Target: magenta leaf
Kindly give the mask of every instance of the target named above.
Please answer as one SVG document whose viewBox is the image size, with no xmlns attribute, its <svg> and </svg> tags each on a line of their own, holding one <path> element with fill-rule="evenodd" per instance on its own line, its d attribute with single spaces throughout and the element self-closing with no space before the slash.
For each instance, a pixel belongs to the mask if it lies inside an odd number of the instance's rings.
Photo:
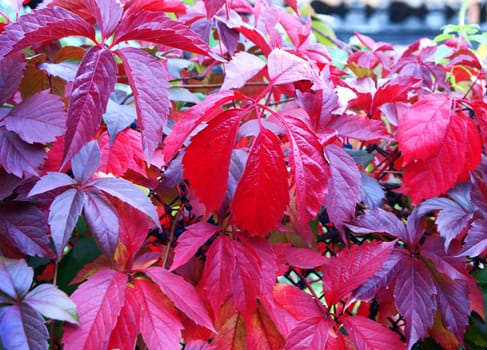
<svg viewBox="0 0 487 350">
<path fill-rule="evenodd" d="M 19 260 L 11 259 L 0 256 L 0 278 L 1 282 L 0 289 L 2 296 L 7 296 L 10 300 L 12 302 L 20 301 L 27 293 L 32 283 L 34 273 L 32 268 L 23 260 Z"/>
<path fill-rule="evenodd" d="M 35 143 L 40 143 L 44 144 L 55 141 L 57 137 L 63 134 L 66 128 L 66 118 L 64 105 L 60 99 L 46 91 L 44 91 L 34 95 L 15 106 L 15 107 L 4 120 L 6 129 L 16 133 L 22 140 L 30 144 Z"/>
<path fill-rule="evenodd" d="M 332 118 L 326 125 L 327 128 L 331 128 L 337 130 L 338 134 L 343 137 L 355 138 L 355 139 L 367 141 L 367 140 L 390 139 L 392 135 L 387 130 L 385 125 L 381 120 L 371 119 L 365 116 L 357 115 L 348 115 L 346 114 L 341 116 Z"/>
<path fill-rule="evenodd" d="M 286 344 L 284 350 L 298 350 L 321 349 L 326 349 L 330 332 L 334 325 L 323 317 L 310 317 L 298 322 L 296 326 L 292 329 L 290 333 L 286 338 Z M 312 333 L 309 329 L 313 329 Z"/>
<path fill-rule="evenodd" d="M 345 231 L 345 223 L 353 218 L 355 213 L 355 208 L 360 199 L 361 183 L 361 177 L 357 167 L 353 159 L 342 149 L 334 145 L 328 145 L 325 149 L 325 154 L 330 166 L 331 174 L 328 185 L 328 193 L 325 199 L 325 205 L 329 217 L 331 221 L 337 228 L 340 232 L 343 238 Z"/>
<path fill-rule="evenodd" d="M 166 70 L 162 63 L 152 56 L 142 50 L 134 48 L 123 48 L 117 51 L 117 53 L 123 61 L 125 71 L 128 77 L 130 86 L 134 94 L 137 114 L 141 129 L 143 147 L 146 159 L 149 164 L 154 152 L 161 141 L 163 129 L 167 123 L 167 117 L 170 106 L 168 95 L 168 79 Z M 151 76 L 151 80 L 146 78 Z"/>
<path fill-rule="evenodd" d="M 68 190 L 57 196 L 51 204 L 49 212 L 49 223 L 51 230 L 51 236 L 53 240 L 57 257 L 59 259 L 63 256 L 63 251 L 72 234 L 73 230 L 82 211 L 85 200 L 85 196 L 83 192 L 76 189 L 68 189 Z"/>
<path fill-rule="evenodd" d="M 91 178 L 91 177 L 99 167 L 101 160 L 101 155 L 97 140 L 94 140 L 89 142 L 82 146 L 78 153 L 74 155 L 71 161 L 72 170 L 74 177 L 79 184 L 83 184 Z"/>
<path fill-rule="evenodd" d="M 357 349 L 364 350 L 380 350 L 401 349 L 405 349 L 405 345 L 401 342 L 399 334 L 396 333 L 385 327 L 379 323 L 363 316 L 355 315 L 357 316 L 344 318 L 343 323 L 348 336 L 351 338 Z"/>
<path fill-rule="evenodd" d="M 210 19 L 222 8 L 225 3 L 225 0 L 204 0 L 204 2 L 207 14 L 207 18 Z"/>
<path fill-rule="evenodd" d="M 107 105 L 109 97 L 114 88 L 115 84 L 117 70 L 116 63 L 112 54 L 109 50 L 99 48 L 95 45 L 84 56 L 77 73 L 73 86 L 69 104 L 67 122 L 67 129 L 65 137 L 64 163 L 70 160 L 81 148 L 86 143 L 95 135 Z"/>
<path fill-rule="evenodd" d="M 2 126 L 0 126 L 0 163 L 6 172 L 14 175 L 18 177 L 22 177 L 25 175 L 38 175 L 39 169 L 43 163 L 46 153 L 43 146 L 38 144 L 27 144 L 16 134 L 7 130 Z"/>
<path fill-rule="evenodd" d="M 461 255 L 466 256 L 474 257 L 479 256 L 484 253 L 487 249 L 487 220 L 481 219 L 473 222 L 473 223 L 466 236 L 464 246 Z"/>
<path fill-rule="evenodd" d="M 77 306 L 79 317 L 79 327 L 67 324 L 64 327 L 64 334 L 62 341 L 66 350 L 74 349 L 79 350 L 86 350 L 98 348 L 102 344 L 107 343 L 112 330 L 115 326 L 119 313 L 124 303 L 128 275 L 116 271 L 103 269 L 95 273 L 74 292 L 71 298 Z"/>
<path fill-rule="evenodd" d="M 269 76 L 273 84 L 282 84 L 291 83 L 302 80 L 308 80 L 312 82 L 318 81 L 319 79 L 316 72 L 312 68 L 309 62 L 289 52 L 276 48 L 268 55 L 268 68 Z"/>
<path fill-rule="evenodd" d="M 174 256 L 170 271 L 173 271 L 187 262 L 194 256 L 199 248 L 219 230 L 219 227 L 205 222 L 199 222 L 186 227 L 185 231 L 178 238 L 176 247 L 174 252 Z"/>
<path fill-rule="evenodd" d="M 69 176 L 63 173 L 57 172 L 50 172 L 44 176 L 39 179 L 31 190 L 28 195 L 30 197 L 50 191 L 59 188 L 67 186 L 73 186 L 77 184 L 75 180 Z"/>
<path fill-rule="evenodd" d="M 422 261 L 416 258 L 404 257 L 401 263 L 403 265 L 397 276 L 394 292 L 394 299 L 398 310 L 404 318 L 406 322 L 406 335 L 408 339 L 408 349 L 411 349 L 416 342 L 426 335 L 428 330 L 432 327 L 437 303 L 435 296 L 437 292 L 435 285 L 427 268 Z"/>
<path fill-rule="evenodd" d="M 102 251 L 106 256 L 111 257 L 114 255 L 118 240 L 120 229 L 120 225 L 117 212 L 107 198 L 100 192 L 96 190 L 84 190 L 85 197 L 83 209 L 83 214 Z"/>
<path fill-rule="evenodd" d="M 286 253 L 286 261 L 289 265 L 305 269 L 312 269 L 323 265 L 329 261 L 329 258 L 327 258 L 318 252 L 307 248 L 300 248 L 290 247 Z"/>
<path fill-rule="evenodd" d="M 0 34 L 0 42 L 2 42 L 0 49 L 0 60 L 12 52 L 19 51 L 31 45 L 35 44 L 39 45 L 45 42 L 68 36 L 84 36 L 94 40 L 95 36 L 95 31 L 93 27 L 78 16 L 60 7 L 48 8 L 40 9 L 32 13 L 20 16 L 18 21 L 6 27 L 4 32 Z"/>
<path fill-rule="evenodd" d="M 105 0 L 101 1 L 97 0 L 82 0 L 86 6 L 94 15 L 102 33 L 103 39 L 108 38 L 112 34 L 121 18 L 123 10 L 119 2 L 115 0 Z"/>
<path fill-rule="evenodd" d="M 407 239 L 407 234 L 405 225 L 392 213 L 379 208 L 365 211 L 365 214 L 354 219 L 354 220 L 346 226 L 354 232 L 366 234 L 373 233 L 386 233 L 392 236 L 405 240 Z"/>
<path fill-rule="evenodd" d="M 114 178 L 106 177 L 96 179 L 90 182 L 87 186 L 93 186 L 110 195 L 115 197 L 144 213 L 152 219 L 160 229 L 159 218 L 155 208 L 149 199 L 140 189 L 130 182 L 121 178 Z"/>
<path fill-rule="evenodd" d="M 184 313 L 192 320 L 196 323 L 210 330 L 214 331 L 213 325 L 205 306 L 201 297 L 197 292 L 193 285 L 192 285 L 181 277 L 164 269 L 157 267 L 151 267 L 144 270 L 144 271 L 169 299 L 173 302 L 176 307 Z"/>
<path fill-rule="evenodd" d="M 126 292 L 125 301 L 118 317 L 117 322 L 111 334 L 108 349 L 131 350 L 136 348 L 137 337 L 140 331 L 140 304 L 138 298 L 138 294 L 135 290 L 135 288 L 126 288 Z"/>
<path fill-rule="evenodd" d="M 0 106 L 10 98 L 14 94 L 21 82 L 23 75 L 23 71 L 26 65 L 23 53 L 22 52 L 18 52 L 7 57 L 2 60 L 0 58 Z"/>
<path fill-rule="evenodd" d="M 181 338 L 181 330 L 183 327 L 174 309 L 168 305 L 166 299 L 158 287 L 152 282 L 146 280 L 136 279 L 136 289 L 139 295 L 137 298 L 141 311 L 140 326 L 141 332 L 145 342 L 150 349 L 178 349 Z"/>
<path fill-rule="evenodd" d="M 220 90 L 223 90 L 243 87 L 247 81 L 253 77 L 265 66 L 265 62 L 261 60 L 258 56 L 243 51 L 235 54 L 232 59 L 229 63 L 225 64 L 225 72 L 226 72 L 223 84 Z"/>
<path fill-rule="evenodd" d="M 0 335 L 1 343 L 4 349 L 17 349 L 44 350 L 48 349 L 48 342 L 49 335 L 43 317 L 31 307 L 23 302 L 9 307 L 4 307 L 0 308 Z"/>
<path fill-rule="evenodd" d="M 32 256 L 36 255 L 41 257 L 52 258 L 52 252 L 49 245 L 47 220 L 43 212 L 33 205 L 26 203 L 15 203 L 15 204 L 0 206 L 0 237 L 8 241 L 25 253 Z"/>
<path fill-rule="evenodd" d="M 41 284 L 29 292 L 22 301 L 44 316 L 48 318 L 65 321 L 75 324 L 79 324 L 78 316 L 76 310 L 76 305 L 66 294 L 51 284 Z"/>
<path fill-rule="evenodd" d="M 139 11 L 124 17 L 120 23 L 115 33 L 113 45 L 122 42 L 130 40 L 136 40 L 152 42 L 207 56 L 210 51 L 207 45 L 197 34 L 192 31 L 184 24 L 180 22 L 172 20 L 163 12 L 151 11 Z"/>
</svg>

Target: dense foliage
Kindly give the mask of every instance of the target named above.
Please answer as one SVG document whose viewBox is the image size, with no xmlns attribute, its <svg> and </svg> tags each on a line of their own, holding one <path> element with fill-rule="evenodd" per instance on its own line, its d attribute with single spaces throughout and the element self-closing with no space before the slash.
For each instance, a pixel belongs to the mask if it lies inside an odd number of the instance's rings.
<svg viewBox="0 0 487 350">
<path fill-rule="evenodd" d="M 356 33 L 354 45 L 342 43 L 291 0 L 285 10 L 266 1 L 206 0 L 190 4 L 176 0 L 54 0 L 11 23 L 7 16 L 0 37 L 0 337 L 5 349 L 135 349 L 269 349 L 399 349 L 406 348 L 481 349 L 487 346 L 484 300 L 487 294 L 487 166 L 484 149 L 487 139 L 486 75 L 481 55 L 469 47 L 468 31 L 450 29 L 442 41 L 419 40 L 406 47 L 395 47 Z"/>
</svg>

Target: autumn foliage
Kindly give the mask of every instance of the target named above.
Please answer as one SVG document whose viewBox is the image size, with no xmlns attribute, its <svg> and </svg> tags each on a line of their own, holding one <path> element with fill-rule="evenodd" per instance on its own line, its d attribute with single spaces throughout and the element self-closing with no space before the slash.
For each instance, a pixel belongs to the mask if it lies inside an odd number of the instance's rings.
<svg viewBox="0 0 487 350">
<path fill-rule="evenodd" d="M 487 168 L 484 149 L 487 141 L 487 81 L 483 59 L 462 36 L 441 43 L 423 39 L 401 48 L 357 34 L 353 46 L 322 32 L 322 26 L 291 0 L 284 9 L 265 1 L 205 0 L 190 4 L 177 0 L 54 0 L 5 24 L 0 37 L 0 338 L 4 349 L 182 349 L 192 350 L 259 349 L 265 350 L 336 349 L 483 349 L 487 344 L 484 301 L 487 295 Z"/>
</svg>

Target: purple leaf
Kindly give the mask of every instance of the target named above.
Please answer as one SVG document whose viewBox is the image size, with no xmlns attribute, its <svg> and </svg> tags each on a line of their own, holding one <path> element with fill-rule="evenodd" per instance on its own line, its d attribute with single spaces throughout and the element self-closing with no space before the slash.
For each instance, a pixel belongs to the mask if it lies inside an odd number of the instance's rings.
<svg viewBox="0 0 487 350">
<path fill-rule="evenodd" d="M 92 140 L 83 146 L 77 154 L 72 157 L 71 164 L 74 177 L 79 184 L 83 184 L 91 178 L 91 177 L 99 167 L 101 160 L 101 153 L 98 144 L 97 140 Z"/>
<path fill-rule="evenodd" d="M 391 135 L 387 130 L 383 121 L 369 118 L 365 116 L 357 115 L 350 115 L 346 114 L 341 116 L 331 118 L 331 119 L 326 125 L 327 128 L 334 129 L 337 131 L 339 136 L 344 137 L 352 138 L 365 141 L 383 139 L 390 139 Z"/>
<path fill-rule="evenodd" d="M 28 293 L 22 301 L 47 318 L 63 321 L 66 321 L 75 324 L 79 324 L 79 322 L 76 310 L 76 306 L 72 300 L 67 295 L 52 284 L 41 284 Z"/>
<path fill-rule="evenodd" d="M 110 137 L 110 144 L 113 144 L 118 133 L 122 131 L 128 127 L 136 120 L 137 116 L 135 107 L 132 105 L 120 105 L 116 102 L 109 98 L 107 106 L 107 110 L 103 116 L 103 119 L 107 127 L 108 133 Z"/>
<path fill-rule="evenodd" d="M 222 8 L 225 3 L 225 0 L 204 0 L 204 2 L 207 14 L 207 18 L 210 19 Z"/>
<path fill-rule="evenodd" d="M 46 328 L 44 318 L 28 305 L 24 303 L 20 303 L 9 307 L 0 309 L 0 338 L 4 349 L 10 349 L 47 350 L 49 334 Z"/>
<path fill-rule="evenodd" d="M 15 133 L 24 141 L 30 144 L 35 143 L 40 143 L 44 144 L 55 141 L 57 137 L 63 134 L 65 130 L 66 118 L 63 102 L 58 97 L 51 94 L 47 91 L 43 91 L 34 95 L 17 105 L 4 120 L 6 129 Z"/>
<path fill-rule="evenodd" d="M 406 335 L 408 339 L 408 349 L 411 349 L 416 342 L 426 335 L 428 330 L 432 327 L 437 304 L 435 296 L 437 291 L 430 274 L 423 262 L 416 258 L 405 257 L 402 262 L 402 269 L 398 272 L 394 293 L 394 299 L 398 310 L 404 318 L 406 322 Z"/>
<path fill-rule="evenodd" d="M 30 197 L 50 191 L 61 187 L 70 186 L 76 185 L 77 183 L 74 179 L 67 175 L 63 173 L 55 172 L 49 172 L 48 174 L 40 178 L 31 190 L 28 195 Z"/>
<path fill-rule="evenodd" d="M 89 183 L 88 186 L 93 186 L 117 198 L 142 212 L 151 218 L 160 229 L 160 223 L 159 218 L 154 206 L 146 195 L 137 187 L 129 181 L 119 178 L 113 178 L 108 177 L 104 178 L 98 178 Z"/>
<path fill-rule="evenodd" d="M 220 90 L 225 90 L 235 88 L 240 88 L 245 85 L 246 82 L 253 77 L 265 66 L 265 62 L 258 57 L 258 56 L 247 53 L 247 52 L 242 51 L 235 54 L 230 62 L 225 64 L 225 76 L 223 84 Z"/>
<path fill-rule="evenodd" d="M 124 17 L 118 27 L 113 40 L 113 45 L 124 41 L 135 40 L 146 41 L 164 45 L 207 56 L 211 51 L 206 44 L 197 34 L 192 31 L 183 23 L 169 19 L 166 13 L 154 11 L 137 11 L 139 12 Z"/>
<path fill-rule="evenodd" d="M 69 189 L 55 198 L 50 207 L 49 216 L 49 223 L 51 230 L 51 236 L 53 240 L 57 257 L 59 259 L 62 257 L 64 248 L 69 240 L 73 230 L 82 211 L 85 198 L 85 196 L 83 192 L 76 189 Z"/>
<path fill-rule="evenodd" d="M 405 225 L 393 214 L 378 207 L 377 209 L 365 211 L 365 214 L 354 219 L 354 220 L 346 226 L 354 232 L 364 234 L 375 233 L 386 233 L 406 241 L 407 235 Z"/>
<path fill-rule="evenodd" d="M 31 145 L 24 142 L 14 133 L 5 129 L 4 127 L 0 126 L 0 163 L 6 172 L 14 175 L 18 177 L 23 177 L 26 175 L 32 175 L 37 176 L 40 166 L 43 164 L 46 153 L 44 147 L 38 144 Z"/>
<path fill-rule="evenodd" d="M 366 204 L 369 209 L 374 209 L 382 207 L 385 196 L 383 189 L 379 183 L 376 179 L 366 174 L 367 173 L 360 172 L 361 178 L 361 201 Z"/>
<path fill-rule="evenodd" d="M 320 80 L 316 73 L 312 68 L 309 62 L 295 55 L 281 49 L 276 48 L 268 55 L 268 72 L 273 84 L 282 84 L 291 83 L 302 80 L 308 80 L 312 82 Z"/>
<path fill-rule="evenodd" d="M 7 173 L 4 169 L 0 167 L 0 200 L 3 200 L 11 195 L 22 182 L 24 180 L 13 175 Z"/>
<path fill-rule="evenodd" d="M 474 257 L 479 256 L 484 253 L 487 249 L 487 220 L 481 219 L 473 222 L 471 227 L 466 236 L 464 245 L 461 255 L 464 256 Z"/>
<path fill-rule="evenodd" d="M 103 39 L 108 38 L 112 34 L 121 18 L 123 10 L 119 2 L 115 0 L 105 0 L 101 1 L 93 0 L 82 0 L 85 5 L 95 17 L 96 21 L 100 28 L 101 34 L 102 32 Z"/>
<path fill-rule="evenodd" d="M 75 80 L 76 75 L 79 65 L 75 63 L 67 61 L 63 61 L 59 63 L 54 63 L 42 62 L 37 65 L 38 69 L 46 71 L 49 75 L 58 77 L 68 82 L 71 82 Z"/>
<path fill-rule="evenodd" d="M 63 37 L 75 35 L 88 37 L 95 40 L 95 29 L 88 23 L 75 14 L 60 7 L 53 8 L 48 8 L 40 9 L 32 13 L 20 16 L 17 22 L 6 27 L 4 32 L 0 34 L 0 41 L 2 44 L 0 48 L 0 60 L 12 52 L 19 51 L 31 45 L 35 44 L 40 45 L 48 41 L 52 41 Z"/>
<path fill-rule="evenodd" d="M 19 260 L 11 259 L 0 256 L 0 279 L 2 282 L 0 285 L 1 294 L 8 296 L 12 302 L 20 301 L 28 291 L 32 283 L 34 273 L 32 268 L 23 260 Z"/>
<path fill-rule="evenodd" d="M 118 241 L 120 226 L 118 214 L 112 205 L 103 194 L 95 190 L 84 190 L 85 200 L 83 210 L 83 214 L 101 249 L 104 254 L 109 257 L 112 257 L 115 251 Z"/>
<path fill-rule="evenodd" d="M 355 213 L 355 208 L 360 199 L 361 183 L 361 177 L 357 167 L 353 159 L 342 149 L 334 145 L 328 145 L 325 149 L 325 154 L 330 165 L 331 174 L 328 185 L 328 193 L 325 199 L 325 205 L 329 217 L 331 221 L 337 228 L 343 237 L 345 232 L 345 223 L 353 218 Z"/>
<path fill-rule="evenodd" d="M 465 256 L 461 254 L 460 248 L 457 244 L 451 245 L 446 251 L 444 247 L 444 239 L 440 237 L 435 237 L 433 238 L 429 238 L 421 245 L 421 255 L 432 261 L 432 264 L 435 268 L 439 272 L 447 276 L 451 279 L 455 279 L 467 281 L 470 281 L 470 275 L 466 274 L 465 263 Z"/>
<path fill-rule="evenodd" d="M 141 129 L 143 147 L 145 154 L 146 160 L 149 164 L 156 148 L 162 140 L 162 132 L 167 123 L 167 117 L 170 106 L 167 89 L 168 89 L 168 81 L 167 73 L 162 63 L 152 56 L 142 50 L 134 48 L 123 48 L 117 51 L 117 53 L 123 61 L 124 67 L 134 94 L 138 119 Z"/>
<path fill-rule="evenodd" d="M 69 104 L 67 122 L 67 129 L 65 137 L 64 163 L 71 159 L 81 148 L 85 144 L 95 135 L 107 106 L 108 98 L 114 89 L 116 77 L 117 69 L 116 63 L 112 54 L 110 51 L 94 46 L 85 54 L 82 60 L 74 82 Z"/>
<path fill-rule="evenodd" d="M 221 42 L 226 48 L 229 54 L 233 56 L 236 50 L 239 43 L 240 38 L 240 34 L 236 29 L 231 28 L 224 22 L 215 17 L 216 23 L 216 28 Z"/>
<path fill-rule="evenodd" d="M 26 64 L 25 61 L 24 56 L 22 52 L 19 52 L 0 60 L 0 106 L 10 98 L 14 94 L 21 82 Z"/>
<path fill-rule="evenodd" d="M 0 206 L 0 236 L 10 242 L 24 253 L 29 255 L 50 258 L 52 257 L 52 252 L 49 245 L 47 220 L 43 212 L 33 205 L 26 203 L 17 203 L 7 206 Z"/>
</svg>

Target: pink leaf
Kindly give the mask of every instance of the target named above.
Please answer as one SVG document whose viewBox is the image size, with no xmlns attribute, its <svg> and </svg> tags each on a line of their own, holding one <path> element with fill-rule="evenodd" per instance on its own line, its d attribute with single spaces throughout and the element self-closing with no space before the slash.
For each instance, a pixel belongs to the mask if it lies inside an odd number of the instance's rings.
<svg viewBox="0 0 487 350">
<path fill-rule="evenodd" d="M 286 338 L 286 344 L 283 350 L 298 350 L 321 349 L 326 349 L 326 348 L 330 335 L 329 335 L 333 328 L 333 324 L 328 320 L 323 317 L 309 317 L 299 322 Z"/>
<path fill-rule="evenodd" d="M 200 247 L 216 233 L 219 231 L 219 227 L 205 222 L 198 222 L 186 227 L 185 230 L 177 240 L 177 244 L 174 252 L 174 256 L 170 271 L 173 271 L 187 262 L 194 256 Z"/>
<path fill-rule="evenodd" d="M 223 112 L 209 122 L 207 127 L 191 138 L 191 143 L 186 149 L 183 160 L 184 172 L 185 176 L 189 181 L 190 187 L 194 189 L 195 193 L 206 207 L 207 212 L 213 212 L 219 209 L 225 196 L 229 174 L 229 167 L 233 148 L 236 141 L 237 130 L 242 114 L 242 110 L 231 109 Z"/>
<path fill-rule="evenodd" d="M 250 54 L 244 51 L 242 51 L 235 54 L 232 59 L 229 63 L 225 64 L 225 76 L 223 84 L 221 88 L 223 90 L 243 87 L 247 81 L 253 77 L 265 66 L 265 62 L 261 60 L 258 56 Z"/>
<path fill-rule="evenodd" d="M 402 264 L 403 266 L 397 277 L 394 293 L 394 299 L 398 310 L 404 318 L 406 322 L 405 330 L 408 341 L 408 349 L 411 349 L 414 344 L 420 339 L 425 336 L 428 330 L 433 324 L 434 316 L 437 305 L 435 296 L 437 292 L 429 271 L 422 261 L 416 258 L 404 257 Z"/>
<path fill-rule="evenodd" d="M 349 337 L 351 338 L 357 349 L 366 350 L 380 350 L 401 349 L 405 349 L 405 345 L 402 343 L 398 334 L 378 323 L 365 317 L 357 315 L 358 316 L 344 318 L 343 323 Z"/>
<path fill-rule="evenodd" d="M 192 31 L 184 24 L 180 22 L 172 20 L 163 12 L 151 11 L 140 11 L 124 17 L 117 28 L 112 45 L 129 40 L 136 40 L 152 42 L 207 56 L 210 51 L 207 45 L 197 34 Z"/>
<path fill-rule="evenodd" d="M 338 134 L 343 137 L 347 137 L 365 141 L 379 140 L 382 139 L 390 139 L 392 136 L 387 130 L 383 121 L 369 118 L 364 115 L 353 115 L 346 114 L 332 118 L 326 125 L 326 127 L 337 130 Z"/>
<path fill-rule="evenodd" d="M 28 144 L 23 141 L 14 133 L 5 129 L 6 128 L 0 125 L 0 163 L 6 172 L 14 175 L 18 177 L 22 177 L 25 175 L 37 175 L 46 155 L 44 147 L 38 144 Z"/>
<path fill-rule="evenodd" d="M 110 37 L 117 25 L 121 18 L 123 10 L 119 2 L 115 0 L 105 0 L 101 1 L 93 0 L 82 0 L 87 7 L 94 15 L 99 26 L 104 39 Z"/>
<path fill-rule="evenodd" d="M 167 117 L 170 106 L 168 95 L 167 73 L 162 63 L 152 56 L 142 50 L 134 48 L 123 48 L 117 51 L 117 53 L 123 61 L 124 67 L 134 94 L 138 119 L 141 127 L 142 139 L 146 159 L 149 163 L 153 155 L 154 151 L 162 140 L 163 127 L 167 124 Z"/>
<path fill-rule="evenodd" d="M 95 179 L 86 186 L 93 186 L 111 195 L 128 204 L 149 216 L 160 229 L 159 218 L 155 208 L 149 198 L 136 186 L 130 182 L 121 178 L 114 178 L 107 177 Z"/>
<path fill-rule="evenodd" d="M 351 249 L 342 251 L 335 257 L 330 260 L 323 270 L 323 287 L 328 305 L 336 304 L 350 293 L 368 280 L 381 269 L 383 265 L 388 259 L 394 247 L 395 242 L 373 242 L 371 243 L 365 243 L 359 246 L 353 246 Z"/>
<path fill-rule="evenodd" d="M 30 197 L 47 192 L 51 191 L 58 188 L 68 186 L 73 186 L 77 184 L 75 180 L 69 176 L 63 173 L 55 172 L 50 172 L 44 176 L 39 179 L 31 190 L 28 195 Z"/>
<path fill-rule="evenodd" d="M 108 345 L 108 349 L 130 350 L 134 350 L 136 346 L 137 337 L 140 331 L 140 314 L 141 312 L 140 303 L 138 299 L 138 294 L 135 290 L 135 288 L 128 287 L 126 289 L 125 302 L 121 309 L 115 326 L 113 329 Z"/>
<path fill-rule="evenodd" d="M 320 266 L 328 262 L 330 260 L 321 254 L 316 251 L 312 250 L 308 248 L 298 248 L 290 247 L 286 253 L 286 261 L 289 265 L 305 269 L 312 269 Z"/>
<path fill-rule="evenodd" d="M 285 342 L 284 337 L 279 332 L 263 306 L 259 303 L 247 327 L 247 349 L 273 350 L 282 350 Z"/>
<path fill-rule="evenodd" d="M 6 27 L 4 32 L 0 34 L 0 41 L 2 45 L 0 49 L 0 60 L 9 54 L 35 44 L 39 45 L 45 42 L 55 40 L 63 37 L 77 35 L 87 37 L 94 40 L 95 36 L 95 31 L 93 27 L 75 14 L 59 7 L 49 8 L 40 9 L 32 13 L 20 16 L 18 21 Z"/>
<path fill-rule="evenodd" d="M 40 284 L 26 295 L 23 301 L 45 317 L 57 320 L 66 321 L 75 324 L 79 324 L 79 322 L 75 303 L 63 292 L 51 284 Z"/>
<path fill-rule="evenodd" d="M 118 240 L 120 227 L 119 223 L 118 214 L 112 205 L 100 191 L 87 190 L 84 191 L 85 197 L 83 212 L 84 217 L 88 225 L 96 239 L 102 251 L 106 256 L 111 257 L 114 255 Z"/>
<path fill-rule="evenodd" d="M 45 91 L 33 95 L 16 106 L 4 120 L 6 129 L 14 132 L 24 141 L 30 144 L 35 143 L 40 143 L 44 144 L 55 141 L 57 137 L 63 134 L 65 130 L 66 118 L 63 102 L 57 97 Z"/>
<path fill-rule="evenodd" d="M 361 177 L 357 167 L 353 159 L 342 149 L 334 145 L 328 145 L 325 149 L 325 154 L 330 165 L 331 175 L 328 186 L 328 193 L 325 200 L 325 205 L 329 217 L 331 221 L 337 228 L 343 237 L 345 230 L 344 224 L 355 216 L 355 208 L 360 199 L 361 183 Z"/>
<path fill-rule="evenodd" d="M 99 48 L 95 45 L 84 56 L 77 73 L 73 86 L 69 104 L 68 112 L 67 129 L 65 137 L 64 163 L 70 160 L 81 148 L 81 147 L 93 137 L 98 129 L 102 116 L 106 109 L 108 99 L 114 88 L 115 84 L 117 70 L 116 63 L 112 54 L 109 50 Z"/>
<path fill-rule="evenodd" d="M 225 0 L 204 0 L 204 2 L 207 14 L 207 18 L 210 19 L 221 9 L 226 2 Z"/>
<path fill-rule="evenodd" d="M 156 284 L 161 290 L 174 304 L 174 305 L 196 323 L 210 330 L 214 331 L 213 325 L 205 306 L 200 296 L 192 285 L 181 277 L 164 269 L 157 267 L 151 267 L 144 270 L 144 271 Z"/>
<path fill-rule="evenodd" d="M 63 337 L 64 349 L 88 350 L 102 347 L 107 344 L 111 333 L 116 324 L 117 318 L 124 303 L 127 285 L 127 275 L 116 271 L 103 269 L 98 271 L 82 284 L 78 288 L 71 297 L 77 305 L 80 323 L 80 327 L 65 324 Z"/>
<path fill-rule="evenodd" d="M 49 223 L 51 230 L 51 236 L 53 240 L 57 257 L 60 259 L 63 255 L 64 249 L 72 234 L 73 230 L 82 211 L 85 200 L 85 196 L 83 192 L 76 189 L 68 189 L 68 190 L 57 196 L 51 204 L 49 212 Z"/>
<path fill-rule="evenodd" d="M 83 145 L 79 152 L 74 155 L 71 161 L 73 175 L 79 184 L 83 184 L 88 181 L 98 168 L 100 164 L 100 160 L 101 156 L 97 141 L 93 140 Z"/>
<path fill-rule="evenodd" d="M 141 312 L 140 324 L 141 332 L 145 342 L 150 349 L 179 349 L 180 347 L 182 325 L 173 308 L 167 304 L 164 296 L 157 286 L 152 282 L 138 279 L 136 282 L 136 289 L 139 295 L 137 298 Z"/>
<path fill-rule="evenodd" d="M 233 220 L 240 228 L 248 231 L 252 234 L 256 233 L 264 235 L 274 228 L 281 219 L 289 201 L 288 176 L 281 149 L 279 138 L 267 129 L 262 128 L 258 136 L 254 139 L 243 175 L 238 184 L 231 206 Z M 261 209 L 265 207 L 265 214 Z"/>
<path fill-rule="evenodd" d="M 26 65 L 23 53 L 22 52 L 18 52 L 7 57 L 2 60 L 0 58 L 0 105 L 7 101 L 15 92 L 19 86 L 23 77 L 24 69 Z"/>
<path fill-rule="evenodd" d="M 291 83 L 302 80 L 307 80 L 314 82 L 318 80 L 317 74 L 314 72 L 309 62 L 295 55 L 281 49 L 276 48 L 272 50 L 268 57 L 268 68 L 269 76 L 273 84 L 282 84 Z"/>
</svg>

